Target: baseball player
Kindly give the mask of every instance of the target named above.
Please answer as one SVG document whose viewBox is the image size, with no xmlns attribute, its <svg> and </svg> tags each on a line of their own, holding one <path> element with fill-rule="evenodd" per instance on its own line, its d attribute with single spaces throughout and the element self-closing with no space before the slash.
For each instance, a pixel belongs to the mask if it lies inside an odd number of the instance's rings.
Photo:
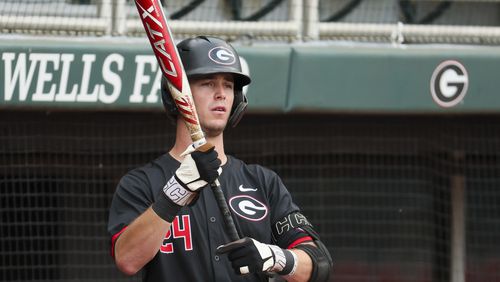
<svg viewBox="0 0 500 282">
<path fill-rule="evenodd" d="M 332 264 L 331 257 L 312 226 L 302 214 L 277 174 L 259 165 L 249 165 L 238 159 L 225 154 L 223 135 L 226 125 L 235 127 L 245 111 L 247 99 L 241 88 L 250 83 L 251 78 L 242 72 L 238 55 L 233 47 L 223 40 L 212 37 L 197 37 L 184 40 L 177 45 L 179 53 L 189 79 L 194 101 L 205 137 L 213 147 L 205 153 L 191 149 L 191 139 L 166 85 L 166 80 L 162 81 L 162 101 L 167 112 L 176 122 L 176 140 L 170 151 L 147 164 L 129 172 L 120 180 L 111 204 L 108 227 L 111 238 L 111 252 L 118 268 L 126 274 L 132 275 L 143 269 L 143 281 L 267 281 L 271 279 L 294 281 L 327 281 Z M 218 177 L 241 239 L 231 242 L 226 232 L 223 219 L 211 189 L 205 189 Z"/>
</svg>

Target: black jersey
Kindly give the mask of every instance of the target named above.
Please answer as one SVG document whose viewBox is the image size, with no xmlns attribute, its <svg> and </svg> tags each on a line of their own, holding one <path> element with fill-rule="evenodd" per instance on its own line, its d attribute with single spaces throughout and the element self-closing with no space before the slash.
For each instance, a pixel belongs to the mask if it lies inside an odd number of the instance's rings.
<svg viewBox="0 0 500 282">
<path fill-rule="evenodd" d="M 143 269 L 144 281 L 259 281 L 263 278 L 256 275 L 235 275 L 227 256 L 216 256 L 216 248 L 231 241 L 226 233 L 224 222 L 211 188 L 203 189 L 198 200 L 194 204 L 182 208 L 172 223 L 170 229 L 165 231 L 165 237 L 158 253 Z M 259 165 L 249 165 L 229 155 L 227 162 L 223 167 L 219 179 L 237 227 L 242 236 L 253 238 L 263 243 L 280 245 L 283 249 L 295 242 L 276 242 L 272 235 L 272 224 L 290 213 L 300 210 L 276 173 Z M 133 170 L 120 180 L 111 205 L 108 226 L 108 230 L 112 238 L 112 253 L 116 238 L 136 218 L 151 206 L 159 192 L 181 163 L 166 154 L 144 166 Z"/>
</svg>

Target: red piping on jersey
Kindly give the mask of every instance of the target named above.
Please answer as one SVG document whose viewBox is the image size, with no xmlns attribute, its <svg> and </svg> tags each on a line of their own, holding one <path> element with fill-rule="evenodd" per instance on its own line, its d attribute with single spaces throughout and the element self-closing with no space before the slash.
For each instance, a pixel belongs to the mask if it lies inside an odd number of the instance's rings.
<svg viewBox="0 0 500 282">
<path fill-rule="evenodd" d="M 125 231 L 128 226 L 125 226 L 124 228 L 114 235 L 112 236 L 111 241 L 111 252 L 110 252 L 112 257 L 114 258 L 114 249 L 116 241 L 121 234 Z"/>
<path fill-rule="evenodd" d="M 300 244 L 306 242 L 313 241 L 312 237 L 308 236 L 307 236 L 300 238 L 296 240 L 291 244 L 289 245 L 287 249 L 291 249 Z"/>
</svg>

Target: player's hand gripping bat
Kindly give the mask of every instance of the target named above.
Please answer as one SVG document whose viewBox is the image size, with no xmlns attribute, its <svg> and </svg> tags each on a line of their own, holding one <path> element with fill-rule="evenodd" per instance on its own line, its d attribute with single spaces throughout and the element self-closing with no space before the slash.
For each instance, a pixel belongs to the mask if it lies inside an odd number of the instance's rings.
<svg viewBox="0 0 500 282">
<path fill-rule="evenodd" d="M 159 64 L 159 67 L 168 81 L 168 86 L 173 99 L 181 114 L 191 136 L 194 148 L 201 151 L 205 151 L 214 146 L 207 142 L 202 131 L 192 96 L 190 86 L 176 47 L 169 27 L 166 22 L 165 16 L 161 4 L 158 0 L 135 0 L 136 6 L 155 55 Z M 239 240 L 239 236 L 224 195 L 222 191 L 218 179 L 211 185 L 220 210 L 223 216 L 231 241 Z"/>
</svg>

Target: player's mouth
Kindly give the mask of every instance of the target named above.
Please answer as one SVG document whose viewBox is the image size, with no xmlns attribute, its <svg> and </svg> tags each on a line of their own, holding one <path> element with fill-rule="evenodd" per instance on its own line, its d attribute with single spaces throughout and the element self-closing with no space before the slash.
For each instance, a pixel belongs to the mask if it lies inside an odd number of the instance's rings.
<svg viewBox="0 0 500 282">
<path fill-rule="evenodd" d="M 226 108 L 223 106 L 215 106 L 217 107 L 213 107 L 211 110 L 211 111 L 216 112 L 224 113 L 226 112 Z"/>
</svg>

